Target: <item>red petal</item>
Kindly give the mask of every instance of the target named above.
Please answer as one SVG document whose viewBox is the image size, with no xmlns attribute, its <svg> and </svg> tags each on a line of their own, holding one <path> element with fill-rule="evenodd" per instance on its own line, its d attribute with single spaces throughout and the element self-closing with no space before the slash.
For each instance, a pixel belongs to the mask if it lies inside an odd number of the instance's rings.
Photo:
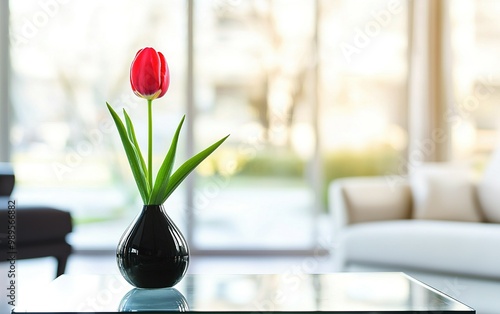
<svg viewBox="0 0 500 314">
<path fill-rule="evenodd" d="M 148 47 L 138 51 L 134 60 L 131 65 L 130 76 L 131 87 L 136 94 L 142 95 L 147 98 L 156 94 L 160 90 L 161 86 L 160 76 L 161 70 L 160 68 L 161 64 L 159 54 L 152 48 Z"/>
<path fill-rule="evenodd" d="M 170 76 L 168 64 L 164 56 L 161 52 L 158 52 L 159 57 L 160 61 L 160 79 L 161 85 L 160 83 L 161 92 L 158 97 L 159 98 L 163 96 L 167 91 L 169 87 L 170 81 Z"/>
</svg>

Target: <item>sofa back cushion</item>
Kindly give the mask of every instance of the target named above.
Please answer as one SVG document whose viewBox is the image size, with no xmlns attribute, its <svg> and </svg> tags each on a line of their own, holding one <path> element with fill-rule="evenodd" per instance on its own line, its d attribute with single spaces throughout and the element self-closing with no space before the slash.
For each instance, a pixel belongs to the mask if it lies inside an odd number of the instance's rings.
<svg viewBox="0 0 500 314">
<path fill-rule="evenodd" d="M 342 191 L 348 212 L 348 221 L 350 224 L 382 220 L 390 220 L 411 219 L 411 192 L 409 187 L 406 183 L 396 184 L 389 184 L 388 181 L 382 180 L 376 178 L 352 178 L 344 183 Z"/>
<path fill-rule="evenodd" d="M 426 163 L 417 167 L 410 175 L 410 181 L 413 197 L 413 218 L 417 219 L 461 221 L 478 222 L 483 220 L 477 201 L 475 188 L 469 167 L 452 163 Z"/>
<path fill-rule="evenodd" d="M 483 177 L 477 188 L 479 201 L 486 220 L 490 222 L 500 223 L 500 147 L 493 155 L 491 160 L 486 169 Z"/>
</svg>

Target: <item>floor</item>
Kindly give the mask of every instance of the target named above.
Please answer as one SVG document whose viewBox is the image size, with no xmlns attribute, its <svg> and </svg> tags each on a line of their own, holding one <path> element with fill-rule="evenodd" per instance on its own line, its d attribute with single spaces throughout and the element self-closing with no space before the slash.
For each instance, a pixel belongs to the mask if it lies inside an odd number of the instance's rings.
<svg viewBox="0 0 500 314">
<path fill-rule="evenodd" d="M 192 256 L 188 273 L 234 273 L 238 274 L 253 273 L 290 273 L 294 274 L 307 273 L 326 273 L 331 271 L 332 267 L 328 256 L 317 256 L 253 257 L 224 257 L 202 256 Z M 16 261 L 15 268 L 15 295 L 16 303 L 21 299 L 27 299 L 54 279 L 56 263 L 52 258 L 40 258 L 42 259 L 24 260 Z M 114 254 L 88 254 L 78 253 L 69 258 L 66 274 L 118 274 Z M 0 264 L 1 291 L 9 288 L 11 278 L 8 278 L 10 264 L 4 262 Z M 9 313 L 12 307 L 8 304 L 9 300 L 4 292 L 0 296 L 0 313 Z"/>
</svg>

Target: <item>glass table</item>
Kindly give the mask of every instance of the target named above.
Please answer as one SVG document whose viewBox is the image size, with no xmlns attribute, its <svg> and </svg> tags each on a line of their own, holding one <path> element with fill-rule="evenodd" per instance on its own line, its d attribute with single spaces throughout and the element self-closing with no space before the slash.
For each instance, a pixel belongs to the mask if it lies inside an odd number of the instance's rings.
<svg viewBox="0 0 500 314">
<path fill-rule="evenodd" d="M 188 274 L 175 288 L 155 289 L 138 289 L 131 287 L 120 275 L 62 275 L 52 282 L 33 299 L 21 301 L 12 313 L 83 313 L 158 312 L 247 313 L 262 313 L 266 312 L 285 313 L 394 313 L 476 313 L 473 309 L 450 297 L 402 273 L 345 273 L 323 274 L 291 274 L 233 275 L 207 274 Z"/>
</svg>

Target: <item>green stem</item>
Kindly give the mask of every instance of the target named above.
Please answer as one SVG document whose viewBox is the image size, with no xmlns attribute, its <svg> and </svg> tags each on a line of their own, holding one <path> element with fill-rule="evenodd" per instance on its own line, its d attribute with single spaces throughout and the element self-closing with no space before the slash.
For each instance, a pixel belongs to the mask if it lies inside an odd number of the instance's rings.
<svg viewBox="0 0 500 314">
<path fill-rule="evenodd" d="M 152 100 L 148 98 L 148 177 L 150 189 L 152 189 L 153 183 L 152 159 Z"/>
</svg>

